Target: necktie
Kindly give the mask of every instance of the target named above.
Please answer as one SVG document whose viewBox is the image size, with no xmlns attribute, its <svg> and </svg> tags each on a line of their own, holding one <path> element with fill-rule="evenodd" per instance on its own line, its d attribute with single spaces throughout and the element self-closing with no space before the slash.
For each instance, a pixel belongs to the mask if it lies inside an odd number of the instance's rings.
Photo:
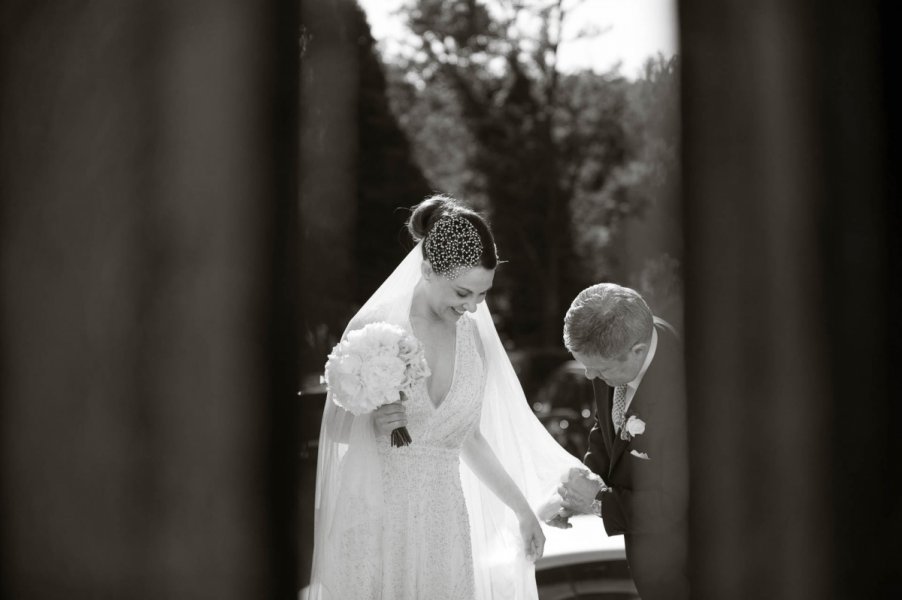
<svg viewBox="0 0 902 600">
<path fill-rule="evenodd" d="M 625 416 L 626 393 L 627 387 L 626 385 L 620 385 L 615 387 L 612 411 L 612 420 L 614 427 L 616 433 L 623 427 Z"/>
</svg>

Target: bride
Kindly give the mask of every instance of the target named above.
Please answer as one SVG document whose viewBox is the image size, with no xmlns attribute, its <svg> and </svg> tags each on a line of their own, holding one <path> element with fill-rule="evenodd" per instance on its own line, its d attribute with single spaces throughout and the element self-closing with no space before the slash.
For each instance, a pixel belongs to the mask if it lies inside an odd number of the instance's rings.
<svg viewBox="0 0 902 600">
<path fill-rule="evenodd" d="M 550 497 L 570 468 L 581 465 L 552 439 L 530 410 L 484 301 L 492 285 L 498 261 L 493 236 L 485 219 L 446 196 L 433 196 L 415 207 L 407 226 L 418 243 L 351 321 L 344 334 L 380 320 L 402 326 L 422 341 L 431 376 L 411 393 L 406 402 L 387 405 L 370 414 L 355 417 L 326 398 L 318 456 L 313 566 L 308 598 L 319 600 L 537 599 L 533 561 L 542 554 L 545 539 L 535 512 Z M 409 446 L 395 447 L 388 442 L 391 430 L 405 425 L 413 440 Z"/>
</svg>

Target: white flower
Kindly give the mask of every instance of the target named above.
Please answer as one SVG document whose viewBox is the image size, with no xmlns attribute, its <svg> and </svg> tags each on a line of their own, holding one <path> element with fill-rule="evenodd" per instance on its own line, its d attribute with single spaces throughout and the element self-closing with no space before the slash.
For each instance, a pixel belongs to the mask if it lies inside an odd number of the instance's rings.
<svg viewBox="0 0 902 600">
<path fill-rule="evenodd" d="M 405 334 L 404 330 L 397 326 L 382 322 L 376 322 L 351 332 L 348 336 L 347 341 L 359 354 L 368 355 L 384 349 L 393 349 L 396 355 L 399 341 Z"/>
<path fill-rule="evenodd" d="M 429 375 L 422 347 L 417 339 L 399 326 L 381 322 L 376 322 L 351 332 L 346 339 L 337 344 L 329 356 L 325 368 L 324 378 L 333 401 L 339 406 L 357 415 L 371 412 L 385 404 L 399 401 L 401 392 L 408 392 L 420 381 Z"/>
<path fill-rule="evenodd" d="M 388 401 L 393 402 L 398 400 L 398 392 L 404 379 L 405 369 L 405 364 L 399 357 L 388 354 L 378 354 L 367 360 L 360 370 L 360 378 L 364 387 L 372 394 L 383 397 Z"/>
<path fill-rule="evenodd" d="M 631 437 L 645 433 L 646 423 L 634 415 L 631 415 L 627 421 L 624 427 L 625 430 Z"/>
<path fill-rule="evenodd" d="M 420 350 L 418 340 L 412 336 L 405 336 L 399 340 L 398 344 L 399 350 L 399 355 L 409 362 L 411 361 L 407 359 L 413 359 Z"/>
</svg>

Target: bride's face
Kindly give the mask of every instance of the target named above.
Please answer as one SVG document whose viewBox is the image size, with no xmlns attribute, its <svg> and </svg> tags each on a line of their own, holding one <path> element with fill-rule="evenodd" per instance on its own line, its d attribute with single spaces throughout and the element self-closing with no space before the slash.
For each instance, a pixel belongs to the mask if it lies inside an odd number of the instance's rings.
<svg viewBox="0 0 902 600">
<path fill-rule="evenodd" d="M 428 262 L 424 270 L 425 289 L 428 303 L 433 312 L 442 319 L 451 322 L 455 322 L 466 312 L 475 312 L 479 304 L 484 301 L 487 293 L 492 288 L 495 271 L 480 267 L 474 267 L 467 270 L 454 279 L 449 279 L 439 275 L 430 269 Z"/>
</svg>

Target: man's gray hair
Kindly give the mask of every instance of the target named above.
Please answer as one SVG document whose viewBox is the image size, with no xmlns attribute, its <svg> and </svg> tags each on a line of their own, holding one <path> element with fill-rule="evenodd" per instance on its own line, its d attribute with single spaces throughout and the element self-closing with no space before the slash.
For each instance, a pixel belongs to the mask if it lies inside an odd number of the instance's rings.
<svg viewBox="0 0 902 600">
<path fill-rule="evenodd" d="M 600 283 L 585 289 L 574 299 L 564 319 L 564 343 L 569 351 L 600 356 L 607 360 L 620 357 L 637 343 L 647 340 L 651 335 L 654 324 L 654 317 L 642 296 L 632 289 L 611 283 Z"/>
</svg>

